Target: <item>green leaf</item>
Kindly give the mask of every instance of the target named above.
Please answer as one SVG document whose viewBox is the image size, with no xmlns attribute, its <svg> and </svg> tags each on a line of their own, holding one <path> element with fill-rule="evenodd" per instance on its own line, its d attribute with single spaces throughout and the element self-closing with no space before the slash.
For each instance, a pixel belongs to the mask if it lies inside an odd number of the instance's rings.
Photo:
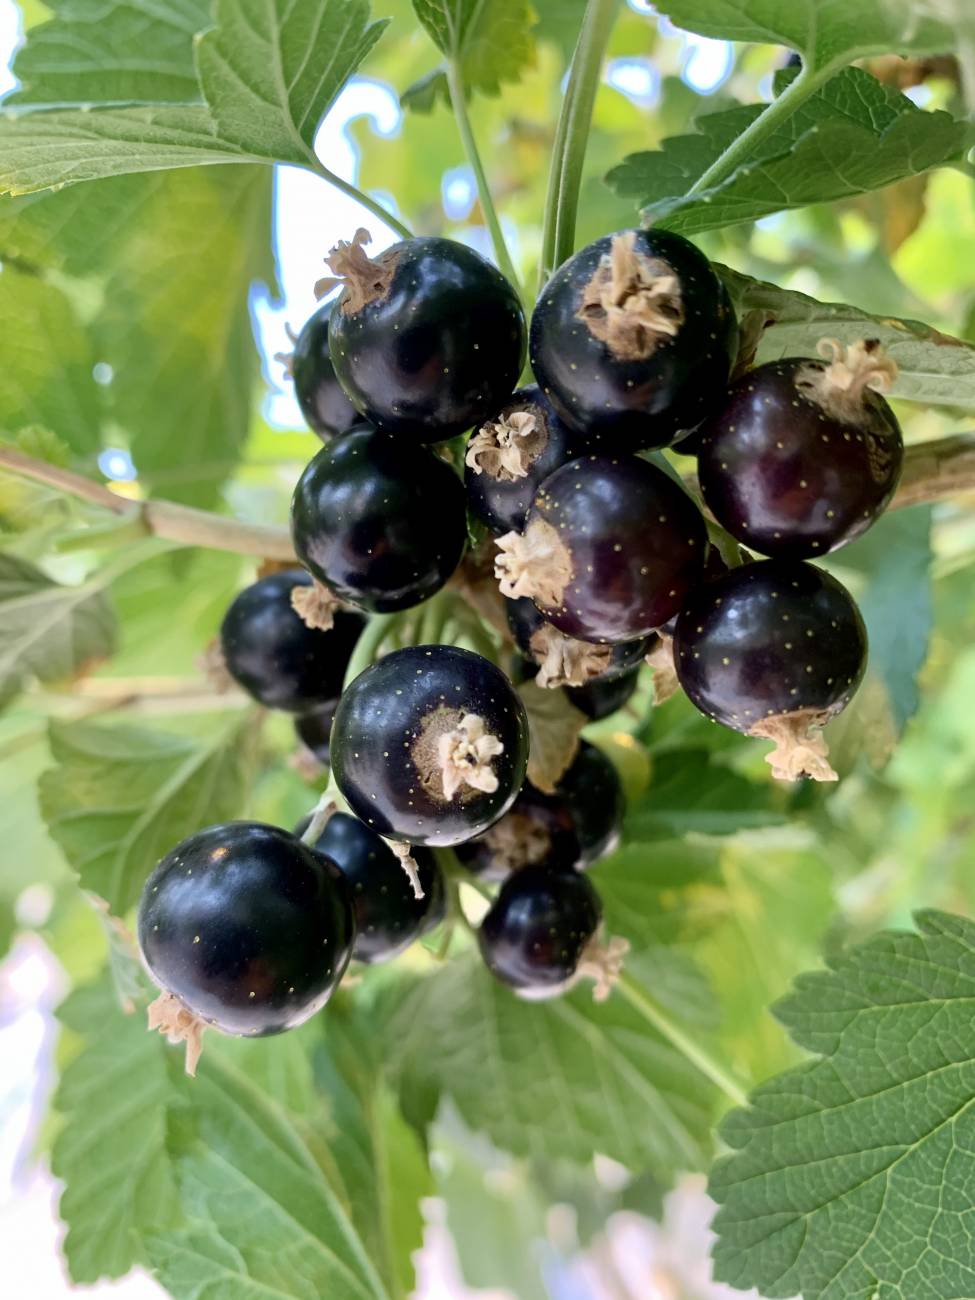
<svg viewBox="0 0 975 1300">
<path fill-rule="evenodd" d="M 56 366 L 67 372 L 74 351 L 84 346 L 77 372 L 98 397 L 115 442 L 122 431 L 143 483 L 169 498 L 204 507 L 214 505 L 220 485 L 234 467 L 248 432 L 259 368 L 249 312 L 249 296 L 254 280 L 275 281 L 269 246 L 271 222 L 271 176 L 263 167 L 201 168 L 176 173 L 113 179 L 52 194 L 34 195 L 0 204 L 0 253 L 83 281 L 83 291 L 95 300 L 87 335 L 76 344 L 70 330 L 72 317 L 60 293 L 37 281 L 41 291 L 54 296 L 53 339 L 37 329 L 24 333 L 22 347 L 38 351 L 50 381 L 45 393 L 44 422 L 63 438 L 76 440 L 83 404 L 72 410 L 74 391 L 58 377 Z M 103 387 L 93 384 L 90 370 L 95 359 L 111 367 L 112 381 Z"/>
<path fill-rule="evenodd" d="M 665 139 L 659 152 L 633 153 L 606 177 L 618 194 L 635 199 L 643 208 L 645 221 L 689 235 L 757 219 L 790 208 L 859 195 L 962 157 L 973 138 L 970 126 L 941 111 L 927 113 L 862 69 L 848 68 L 831 78 L 763 139 L 742 165 L 723 181 L 690 194 L 690 189 L 733 141 L 762 113 L 762 106 L 740 106 L 697 119 L 699 134 Z"/>
<path fill-rule="evenodd" d="M 926 660 L 933 618 L 931 511 L 927 506 L 884 515 L 870 531 L 836 556 L 836 567 L 859 570 L 867 576 L 866 584 L 857 594 L 857 601 L 867 625 L 870 648 L 869 672 L 881 679 L 886 691 L 897 736 L 916 712 L 920 701 L 917 677 Z"/>
<path fill-rule="evenodd" d="M 61 586 L 32 564 L 10 554 L 0 554 L 0 704 L 7 702 L 34 678 L 44 682 L 64 681 L 111 654 L 117 635 L 115 616 L 97 577 L 75 587 Z"/>
<path fill-rule="evenodd" d="M 182 1231 L 156 1235 L 148 1240 L 149 1255 L 164 1287 L 178 1300 L 270 1300 L 270 1296 L 312 1300 L 322 1296 L 340 1296 L 345 1300 L 391 1300 L 344 1207 L 287 1112 L 253 1085 L 245 1073 L 217 1051 L 206 1054 L 190 1093 L 193 1108 L 184 1115 L 181 1134 L 173 1146 L 181 1207 L 190 1226 Z"/>
<path fill-rule="evenodd" d="M 262 159 L 303 164 L 314 161 L 313 141 L 318 127 L 343 87 L 381 35 L 386 22 L 369 22 L 369 0 L 217 0 L 214 11 L 216 26 L 199 40 L 197 60 L 200 79 L 220 140 Z"/>
<path fill-rule="evenodd" d="M 588 986 L 551 1002 L 525 1002 L 492 979 L 478 959 L 456 959 L 408 996 L 387 1028 L 387 1043 L 399 1043 L 399 1058 L 408 1086 L 430 1085 L 449 1095 L 467 1123 L 485 1133 L 498 1147 L 517 1155 L 586 1162 L 598 1151 L 638 1170 L 649 1168 L 668 1181 L 677 1169 L 699 1168 L 709 1145 L 708 1131 L 714 1100 L 713 1089 L 685 1059 L 618 994 L 596 1006 Z M 656 994 L 668 978 L 665 966 L 655 965 Z M 686 980 L 686 964 L 681 961 L 677 975 L 679 984 Z"/>
<path fill-rule="evenodd" d="M 807 67 L 839 66 L 873 54 L 941 53 L 954 47 L 955 35 L 948 15 L 942 20 L 935 16 L 943 6 L 927 5 L 928 14 L 916 0 L 862 0 L 853 8 L 844 0 L 656 0 L 655 9 L 670 18 L 676 25 L 712 38 L 789 46 L 800 53 Z"/>
<path fill-rule="evenodd" d="M 771 1299 L 801 1294 L 806 1300 L 937 1300 L 975 1295 L 975 1268 L 971 1248 L 975 1219 L 971 1190 L 975 1172 L 975 1055 L 971 1030 L 975 983 L 975 927 L 970 921 L 933 911 L 917 915 L 918 933 L 884 932 L 830 961 L 830 970 L 802 977 L 776 1011 L 797 1043 L 819 1058 L 771 1080 L 752 1093 L 750 1109 L 732 1112 L 721 1131 L 734 1153 L 716 1163 L 710 1191 L 721 1207 L 716 1219 L 715 1277 L 741 1288 L 754 1286 Z"/>
<path fill-rule="evenodd" d="M 597 865 L 591 874 L 604 905 L 607 926 L 611 932 L 623 934 L 640 950 L 656 944 L 673 944 L 702 932 L 721 915 L 722 902 L 716 888 L 718 883 L 717 858 L 714 848 L 682 839 L 657 838 L 649 842 L 631 842 L 637 839 L 642 817 L 638 810 L 625 826 L 626 840 L 624 847 Z M 655 825 L 654 832 L 659 835 L 662 827 Z"/>
<path fill-rule="evenodd" d="M 384 1075 L 384 1065 L 373 1025 L 365 1018 L 349 1014 L 348 1005 L 337 1001 L 329 1010 L 323 1047 L 315 1057 L 315 1082 L 329 1100 L 330 1120 L 326 1136 L 335 1165 L 336 1177 L 357 1228 L 391 1294 L 404 1297 L 416 1286 L 412 1256 L 422 1245 L 424 1223 L 419 1201 L 434 1192 L 432 1175 L 418 1136 L 405 1120 Z"/>
<path fill-rule="evenodd" d="M 315 163 L 312 142 L 322 117 L 379 36 L 385 24 L 368 22 L 368 0 L 218 0 L 215 25 L 196 41 L 201 26 L 211 26 L 194 0 L 183 0 L 174 16 L 162 18 L 143 0 L 108 0 L 99 14 L 97 47 L 91 41 L 75 67 L 80 34 L 72 10 L 40 28 L 41 56 L 34 55 L 31 36 L 15 63 L 15 73 L 26 60 L 30 79 L 28 102 L 17 102 L 0 113 L 0 193 L 22 194 L 111 176 L 212 163 L 245 161 Z M 160 68 L 145 71 L 145 41 L 152 32 L 166 34 Z M 198 84 L 191 82 L 186 62 L 186 45 L 196 43 Z M 137 87 L 138 95 L 119 100 L 119 86 Z M 181 86 L 187 97 L 179 102 L 172 97 Z M 85 107 L 75 107 L 82 92 Z M 102 48 L 112 52 L 103 62 Z"/>
<path fill-rule="evenodd" d="M 102 1277 L 120 1277 L 146 1258 L 141 1242 L 143 1234 L 176 1226 L 180 1218 L 177 1189 L 167 1152 L 168 1109 L 179 1099 L 179 1060 L 158 1035 L 147 1033 L 144 1014 L 122 1015 L 107 980 L 75 991 L 57 1013 L 64 1027 L 86 1037 L 82 1049 L 64 1070 L 53 1104 L 64 1120 L 53 1148 L 52 1170 L 66 1184 L 59 1210 L 68 1227 L 64 1248 L 73 1281 L 90 1284 Z"/>
<path fill-rule="evenodd" d="M 96 358 L 89 338 L 66 294 L 59 288 L 32 275 L 20 273 L 8 266 L 0 274 L 0 335 L 3 339 L 4 363 L 0 371 L 0 428 L 16 435 L 26 426 L 43 426 L 57 434 L 77 454 L 91 453 L 101 446 L 102 398 L 91 374 Z"/>
<path fill-rule="evenodd" d="M 815 356 L 817 344 L 822 337 L 835 337 L 845 344 L 864 338 L 876 338 L 898 364 L 899 372 L 893 391 L 895 397 L 930 405 L 975 408 L 975 345 L 944 334 L 920 322 L 873 315 L 857 307 L 841 303 L 823 303 L 798 292 L 782 289 L 723 267 L 718 267 L 740 315 L 753 311 L 761 313 L 767 322 L 755 359 L 760 363 L 788 356 Z"/>
<path fill-rule="evenodd" d="M 524 70 L 534 65 L 535 47 L 531 32 L 534 16 L 529 0 L 414 0 L 415 13 L 434 42 L 447 59 L 459 65 L 462 81 L 466 89 L 497 96 L 503 83 L 517 81 Z"/>
<path fill-rule="evenodd" d="M 778 824 L 786 815 L 781 807 L 776 807 L 778 793 L 769 782 L 753 782 L 726 766 L 713 762 L 710 751 L 702 748 L 673 751 L 654 760 L 651 783 L 638 808 L 628 821 L 627 831 L 635 839 L 649 839 L 655 834 L 677 834 L 692 832 L 714 835 L 728 835 L 740 830 Z"/>
<path fill-rule="evenodd" d="M 146 876 L 160 858 L 179 841 L 204 826 L 242 816 L 254 764 L 255 733 L 253 717 L 250 713 L 220 720 L 198 739 L 136 727 L 93 723 L 51 724 L 51 751 L 56 766 L 44 774 L 40 783 L 42 813 L 51 833 L 80 877 L 81 885 L 106 900 L 112 913 L 120 917 L 136 902 Z"/>
</svg>

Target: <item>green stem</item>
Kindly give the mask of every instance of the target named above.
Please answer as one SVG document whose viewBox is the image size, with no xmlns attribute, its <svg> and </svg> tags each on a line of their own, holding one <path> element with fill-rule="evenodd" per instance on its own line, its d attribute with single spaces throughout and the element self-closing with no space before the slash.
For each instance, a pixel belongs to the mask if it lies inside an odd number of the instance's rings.
<svg viewBox="0 0 975 1300">
<path fill-rule="evenodd" d="M 404 239 L 412 238 L 412 231 L 375 199 L 324 166 L 319 160 L 315 159 L 313 170 L 325 180 L 359 203 Z"/>
<path fill-rule="evenodd" d="M 589 0 L 572 61 L 567 88 L 556 131 L 546 204 L 539 283 L 544 284 L 550 274 L 573 252 L 583 165 L 603 58 L 617 10 L 617 0 Z"/>
<path fill-rule="evenodd" d="M 618 978 L 616 987 L 632 1006 L 636 1010 L 706 1077 L 720 1089 L 731 1103 L 740 1107 L 745 1107 L 749 1104 L 746 1091 L 721 1064 L 714 1060 L 706 1050 L 686 1035 L 646 992 L 643 988 L 624 972 Z"/>
<path fill-rule="evenodd" d="M 497 263 L 501 271 L 515 288 L 520 290 L 519 279 L 509 254 L 468 115 L 460 73 L 456 61 L 450 60 L 447 66 L 447 78 L 452 107 L 467 159 L 475 176 L 480 205 L 490 233 Z"/>
<path fill-rule="evenodd" d="M 805 66 L 783 92 L 767 106 L 764 110 L 701 175 L 687 193 L 693 195 L 717 186 L 752 158 L 758 145 L 770 135 L 812 95 L 833 71 L 830 67 L 814 71 Z"/>
<path fill-rule="evenodd" d="M 388 614 L 375 614 L 371 616 L 357 643 L 348 664 L 343 684 L 343 690 L 347 688 L 351 682 L 373 663 L 380 647 L 390 634 L 401 616 L 398 612 Z"/>
</svg>

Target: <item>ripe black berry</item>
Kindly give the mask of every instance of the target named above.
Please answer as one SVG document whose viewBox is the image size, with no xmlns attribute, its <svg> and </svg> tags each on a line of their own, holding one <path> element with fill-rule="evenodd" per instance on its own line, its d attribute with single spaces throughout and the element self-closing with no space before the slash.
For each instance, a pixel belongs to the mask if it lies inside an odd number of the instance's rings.
<svg viewBox="0 0 975 1300">
<path fill-rule="evenodd" d="M 468 247 L 443 238 L 406 239 L 370 260 L 362 246 L 371 241 L 363 230 L 349 243 L 339 243 L 327 259 L 338 280 L 323 282 L 322 289 L 338 282 L 345 285 L 329 321 L 329 343 L 336 374 L 355 407 L 382 428 L 420 442 L 433 442 L 461 433 L 497 410 L 514 389 L 523 365 L 525 346 L 525 319 L 516 292 L 497 269 Z"/>
<path fill-rule="evenodd" d="M 528 866 L 515 873 L 502 886 L 497 897 L 481 924 L 478 937 L 482 955 L 493 976 L 516 989 L 559 991 L 575 973 L 587 944 L 593 939 L 601 919 L 601 902 L 588 877 L 574 871 L 555 871 L 539 866 Z"/>
<path fill-rule="evenodd" d="M 162 859 L 147 881 L 139 907 L 138 934 L 143 957 L 155 982 L 194 1016 L 230 1035 L 268 1035 L 298 1026 L 321 1008 L 335 989 L 350 959 L 355 930 L 350 891 L 336 868 L 284 830 L 254 822 L 235 822 L 208 828 L 187 838 Z"/>
<path fill-rule="evenodd" d="M 377 963 L 392 959 L 439 923 L 445 914 L 446 893 L 442 874 L 432 851 L 417 847 L 412 852 L 424 896 L 416 898 L 400 861 L 378 835 L 354 817 L 341 813 L 333 813 L 313 848 L 337 865 L 349 885 L 357 928 L 353 957 L 363 963 Z M 301 835 L 309 822 L 308 817 L 294 829 L 296 835 Z"/>
<path fill-rule="evenodd" d="M 495 535 L 522 529 L 534 494 L 541 481 L 562 464 L 583 453 L 582 443 L 559 418 L 536 386 L 519 389 L 492 418 L 483 423 L 471 436 L 466 453 L 465 483 L 470 510 Z"/>
<path fill-rule="evenodd" d="M 458 648 L 437 645 L 413 647 L 390 653 L 355 679 L 341 697 L 331 737 L 333 771 L 340 789 L 355 814 L 378 834 L 413 844 L 443 846 L 458 844 L 487 829 L 510 807 L 525 777 L 529 735 L 524 707 L 507 677 L 485 658 Z"/>
<path fill-rule="evenodd" d="M 556 791 L 567 803 L 572 815 L 582 852 L 581 865 L 589 865 L 613 851 L 619 841 L 625 807 L 624 793 L 616 768 L 602 750 L 583 739 L 575 759 L 557 784 Z"/>
<path fill-rule="evenodd" d="M 548 621 L 570 636 L 595 643 L 619 643 L 646 637 L 678 611 L 703 571 L 707 541 L 704 520 L 691 498 L 661 470 L 636 457 L 589 457 L 567 463 L 544 480 L 533 500 L 525 530 L 499 538 L 496 571 L 504 596 L 531 598 Z"/>
<path fill-rule="evenodd" d="M 679 430 L 691 430 L 704 418 L 725 387 L 737 346 L 737 326 L 727 293 L 704 255 L 680 235 L 657 230 L 630 230 L 599 239 L 572 257 L 555 272 L 540 296 L 531 321 L 530 354 L 534 376 L 565 422 L 587 436 L 594 451 L 630 451 L 669 444 Z"/>
<path fill-rule="evenodd" d="M 329 741 L 334 715 L 338 702 L 338 697 L 320 708 L 297 717 L 294 722 L 295 732 L 298 739 L 314 756 L 322 764 L 327 766 L 330 760 Z"/>
<path fill-rule="evenodd" d="M 332 629 L 324 631 L 307 627 L 291 605 L 291 593 L 295 588 L 312 587 L 312 578 L 303 570 L 295 568 L 264 577 L 239 593 L 226 612 L 220 632 L 221 646 L 228 671 L 243 689 L 266 707 L 297 712 L 308 712 L 337 698 L 341 690 L 345 669 L 365 621 L 359 614 L 340 610 L 335 613 Z"/>
<path fill-rule="evenodd" d="M 804 774 L 820 780 L 835 779 L 819 729 L 846 706 L 859 685 L 866 664 L 867 638 L 863 620 L 851 596 L 835 578 L 806 563 L 774 560 L 745 565 L 695 591 L 678 619 L 674 655 L 681 685 L 697 708 L 714 720 L 736 730 L 775 741 L 777 749 L 767 757 L 776 776 L 793 780 Z"/>
<path fill-rule="evenodd" d="M 874 343 L 856 343 L 844 351 L 835 340 L 822 341 L 832 352 L 832 362 L 791 358 L 764 365 L 742 376 L 730 389 L 724 404 L 703 426 L 698 460 L 699 476 L 706 503 L 723 526 L 739 540 L 765 555 L 793 559 L 822 555 L 862 534 L 886 508 L 897 485 L 903 460 L 903 442 L 897 418 L 877 389 L 887 388 L 897 370 Z"/>
<path fill-rule="evenodd" d="M 457 847 L 456 855 L 466 868 L 488 880 L 503 880 L 511 873 L 529 866 L 542 866 L 554 869 L 571 869 L 581 862 L 582 848 L 571 808 L 565 799 L 557 795 L 544 794 L 527 781 L 509 811 L 483 834 Z"/>
<path fill-rule="evenodd" d="M 328 342 L 328 322 L 334 303 L 326 302 L 306 322 L 295 341 L 294 350 L 289 360 L 296 398 L 302 413 L 310 428 L 324 441 L 343 435 L 361 418 L 340 386 L 331 361 Z"/>
<path fill-rule="evenodd" d="M 597 678 L 579 687 L 566 687 L 562 688 L 570 703 L 592 721 L 602 720 L 622 708 L 633 695 L 638 685 L 639 669 L 638 665 L 624 673 L 604 679 Z M 519 655 L 513 657 L 511 665 L 512 680 L 520 683 L 535 679 L 539 671 L 538 664 Z"/>
<path fill-rule="evenodd" d="M 561 632 L 545 619 L 530 599 L 521 598 L 504 602 L 507 621 L 517 647 L 526 658 L 538 666 L 538 671 L 535 679 L 540 687 L 582 687 L 593 681 L 607 682 L 619 677 L 641 663 L 651 638 L 643 638 L 613 646 L 578 640 Z"/>
<path fill-rule="evenodd" d="M 426 449 L 364 425 L 322 449 L 308 464 L 296 486 L 292 504 L 292 535 L 297 555 L 312 573 L 339 597 L 369 611 L 390 612 L 418 604 L 442 587 L 459 563 L 466 541 L 466 505 L 462 483 L 447 463 Z"/>
</svg>

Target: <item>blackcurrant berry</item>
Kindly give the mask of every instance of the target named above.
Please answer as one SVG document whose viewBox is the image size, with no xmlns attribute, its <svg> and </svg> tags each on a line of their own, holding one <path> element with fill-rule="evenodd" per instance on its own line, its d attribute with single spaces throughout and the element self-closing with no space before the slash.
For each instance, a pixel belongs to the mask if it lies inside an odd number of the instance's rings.
<svg viewBox="0 0 975 1300">
<path fill-rule="evenodd" d="M 349 885 L 357 928 L 353 957 L 363 963 L 377 963 L 392 959 L 442 921 L 446 907 L 446 893 L 442 874 L 432 851 L 416 847 L 412 852 L 424 896 L 417 899 L 399 860 L 379 836 L 354 817 L 341 813 L 333 813 L 313 848 L 337 866 Z M 309 822 L 307 817 L 295 829 L 296 836 L 303 833 Z"/>
<path fill-rule="evenodd" d="M 504 602 L 508 625 L 517 646 L 523 655 L 538 666 L 536 681 L 540 687 L 582 687 L 593 681 L 611 681 L 639 665 L 647 651 L 650 637 L 613 646 L 582 641 L 562 633 L 542 616 L 533 602 L 525 597 Z"/>
<path fill-rule="evenodd" d="M 557 784 L 556 791 L 567 803 L 571 811 L 582 852 L 581 865 L 589 865 L 613 851 L 618 844 L 625 810 L 625 800 L 621 781 L 614 765 L 602 750 L 582 739 L 577 756 Z"/>
<path fill-rule="evenodd" d="M 526 333 L 523 313 L 516 291 L 496 268 L 467 246 L 445 239 L 427 237 L 404 240 L 370 260 L 363 248 L 370 236 L 361 230 L 350 243 L 339 243 L 327 261 L 339 279 L 322 283 L 321 289 L 337 282 L 345 285 L 329 321 L 329 345 L 336 374 L 354 406 L 380 427 L 419 442 L 433 442 L 459 434 L 497 411 L 514 389 L 523 365 Z"/>
<path fill-rule="evenodd" d="M 325 1004 L 346 970 L 356 933 L 350 889 L 335 866 L 283 830 L 254 822 L 235 822 L 208 828 L 187 838 L 163 858 L 147 880 L 139 907 L 138 930 L 140 948 L 152 978 L 163 991 L 174 996 L 193 1016 L 231 1035 L 269 1035 L 300 1025 Z"/>
<path fill-rule="evenodd" d="M 581 862 L 582 849 L 572 811 L 566 799 L 556 795 L 543 794 L 527 781 L 509 811 L 483 834 L 457 847 L 455 853 L 466 868 L 488 880 L 503 880 L 511 873 L 529 866 L 543 866 L 555 869 L 571 869 Z"/>
<path fill-rule="evenodd" d="M 321 450 L 308 465 L 297 483 L 292 504 L 292 535 L 297 556 L 320 581 L 342 599 L 371 612 L 391 612 L 417 605 L 442 587 L 458 565 L 466 542 L 466 504 L 462 482 L 447 463 L 426 449 L 362 425 Z"/>
<path fill-rule="evenodd" d="M 737 323 L 726 291 L 704 255 L 680 235 L 654 229 L 630 230 L 601 238 L 574 255 L 555 272 L 539 298 L 531 321 L 530 358 L 536 380 L 567 424 L 588 436 L 593 451 L 630 451 L 669 444 L 680 430 L 691 430 L 706 416 L 726 385 L 737 346 Z"/>
<path fill-rule="evenodd" d="M 347 665 L 364 623 L 361 614 L 340 610 L 335 613 L 332 629 L 324 631 L 307 627 L 292 606 L 291 595 L 295 588 L 312 587 L 312 578 L 303 570 L 295 568 L 263 577 L 239 593 L 225 614 L 220 633 L 221 646 L 228 671 L 243 689 L 266 707 L 304 713 L 338 698 Z"/>
<path fill-rule="evenodd" d="M 328 341 L 328 322 L 334 303 L 326 302 L 310 317 L 298 335 L 289 363 L 294 383 L 295 395 L 303 416 L 311 429 L 324 441 L 343 435 L 361 418 L 338 383 L 330 357 Z"/>
<path fill-rule="evenodd" d="M 330 760 L 329 753 L 329 741 L 334 715 L 338 702 L 337 698 L 320 708 L 297 717 L 294 722 L 295 732 L 298 739 L 314 756 L 322 764 L 327 766 Z"/>
<path fill-rule="evenodd" d="M 633 695 L 638 685 L 639 669 L 638 665 L 624 673 L 607 679 L 597 678 L 579 687 L 563 687 L 564 692 L 570 703 L 592 721 L 602 720 L 622 708 Z M 520 683 L 536 679 L 539 669 L 535 662 L 519 655 L 513 657 L 511 668 L 512 680 Z"/>
<path fill-rule="evenodd" d="M 497 540 L 496 572 L 505 597 L 530 597 L 549 622 L 568 635 L 584 641 L 613 644 L 644 638 L 678 611 L 703 572 L 707 542 L 705 523 L 695 503 L 667 474 L 637 457 L 591 457 L 567 463 L 544 480 L 534 498 L 524 533 L 509 533 Z"/>
<path fill-rule="evenodd" d="M 819 729 L 848 704 L 862 678 L 867 658 L 867 638 L 863 620 L 851 596 L 833 576 L 805 563 L 773 560 L 743 566 L 694 591 L 678 620 L 675 642 L 675 660 L 680 683 L 696 707 L 713 720 L 744 733 L 776 741 L 776 750 L 767 757 L 776 776 L 792 780 L 804 774 L 821 780 L 835 779 Z"/>
<path fill-rule="evenodd" d="M 701 432 L 698 468 L 703 497 L 716 518 L 733 536 L 766 556 L 794 559 L 823 555 L 864 533 L 886 508 L 896 488 L 903 461 L 903 440 L 896 417 L 878 390 L 890 385 L 897 370 L 875 343 L 858 343 L 844 350 L 835 340 L 823 340 L 832 351 L 832 361 L 789 359 L 766 364 L 742 376 L 731 388 L 722 407 L 709 418 Z"/>
<path fill-rule="evenodd" d="M 331 747 L 334 776 L 353 812 L 378 834 L 413 844 L 443 846 L 458 844 L 487 829 L 509 808 L 524 780 L 528 748 L 527 720 L 523 705 L 507 677 L 488 660 L 459 648 L 434 645 L 413 647 L 389 653 L 353 681 L 341 697 L 332 732 Z"/>
<path fill-rule="evenodd" d="M 482 956 L 494 977 L 516 989 L 559 991 L 575 973 L 586 946 L 594 937 L 601 919 L 601 902 L 588 877 L 574 871 L 558 871 L 531 865 L 513 874 L 502 886 L 497 897 L 481 923 L 478 937 Z"/>
<path fill-rule="evenodd" d="M 495 535 L 523 528 L 534 493 L 542 480 L 562 464 L 583 453 L 582 443 L 559 418 L 535 385 L 517 391 L 494 416 L 481 425 L 470 438 L 466 454 L 465 485 L 471 511 Z"/>
</svg>

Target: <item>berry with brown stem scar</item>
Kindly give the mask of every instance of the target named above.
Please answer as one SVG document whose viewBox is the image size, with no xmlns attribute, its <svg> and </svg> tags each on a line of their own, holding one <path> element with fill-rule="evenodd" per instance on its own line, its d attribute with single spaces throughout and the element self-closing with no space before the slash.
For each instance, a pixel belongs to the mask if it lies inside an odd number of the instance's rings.
<svg viewBox="0 0 975 1300">
<path fill-rule="evenodd" d="M 847 706 L 862 678 L 867 660 L 867 636 L 862 617 L 852 597 L 835 578 L 807 563 L 769 560 L 743 566 L 694 591 L 678 620 L 674 644 L 676 667 L 681 686 L 698 709 L 709 718 L 735 730 L 774 741 L 776 748 L 766 757 L 776 777 L 792 781 L 804 776 L 823 781 L 836 779 L 822 732 L 823 725 Z"/>
<path fill-rule="evenodd" d="M 462 433 L 498 410 L 515 388 L 524 362 L 526 326 L 517 292 L 494 266 L 465 245 L 444 238 L 426 237 L 403 240 L 371 259 L 364 250 L 371 237 L 360 229 L 351 241 L 338 243 L 326 261 L 336 277 L 319 282 L 316 291 L 323 293 L 340 284 L 344 287 L 329 320 L 329 353 L 340 383 L 354 406 L 376 425 L 413 442 L 432 443 Z"/>
<path fill-rule="evenodd" d="M 530 360 L 537 382 L 565 422 L 586 437 L 589 450 L 621 452 L 668 445 L 681 430 L 693 430 L 721 398 L 737 350 L 738 328 L 727 292 L 702 252 L 678 234 L 652 229 L 623 231 L 597 240 L 573 256 L 554 273 L 540 295 L 530 326 Z"/>
<path fill-rule="evenodd" d="M 418 646 L 394 651 L 366 670 L 345 689 L 337 709 L 331 737 L 333 772 L 339 788 L 355 815 L 380 836 L 419 845 L 448 846 L 459 844 L 486 830 L 509 809 L 524 781 L 528 752 L 528 725 L 525 710 L 509 679 L 487 659 L 462 649 L 441 645 Z"/>
<path fill-rule="evenodd" d="M 542 688 L 583 687 L 595 681 L 610 682 L 638 666 L 648 650 L 652 636 L 613 646 L 582 641 L 562 633 L 545 619 L 530 599 L 505 600 L 505 611 L 509 628 L 520 652 L 538 668 L 535 680 Z"/>
<path fill-rule="evenodd" d="M 699 582 L 705 563 L 707 536 L 703 518 L 694 501 L 667 474 L 637 457 L 590 456 L 565 464 L 542 482 L 534 498 L 523 533 L 508 533 L 497 540 L 496 572 L 502 594 L 509 598 L 530 597 L 548 622 L 571 637 L 599 644 L 616 644 L 644 638 L 679 611 L 689 591 Z"/>
<path fill-rule="evenodd" d="M 762 554 L 778 558 L 802 559 L 823 555 L 866 532 L 889 504 L 897 485 L 903 461 L 903 441 L 897 419 L 882 395 L 896 379 L 896 366 L 875 341 L 861 341 L 845 348 L 835 339 L 823 339 L 819 353 L 829 360 L 789 359 L 769 363 L 743 375 L 730 389 L 723 405 L 702 427 L 697 468 L 706 504 L 729 533 Z"/>
</svg>

